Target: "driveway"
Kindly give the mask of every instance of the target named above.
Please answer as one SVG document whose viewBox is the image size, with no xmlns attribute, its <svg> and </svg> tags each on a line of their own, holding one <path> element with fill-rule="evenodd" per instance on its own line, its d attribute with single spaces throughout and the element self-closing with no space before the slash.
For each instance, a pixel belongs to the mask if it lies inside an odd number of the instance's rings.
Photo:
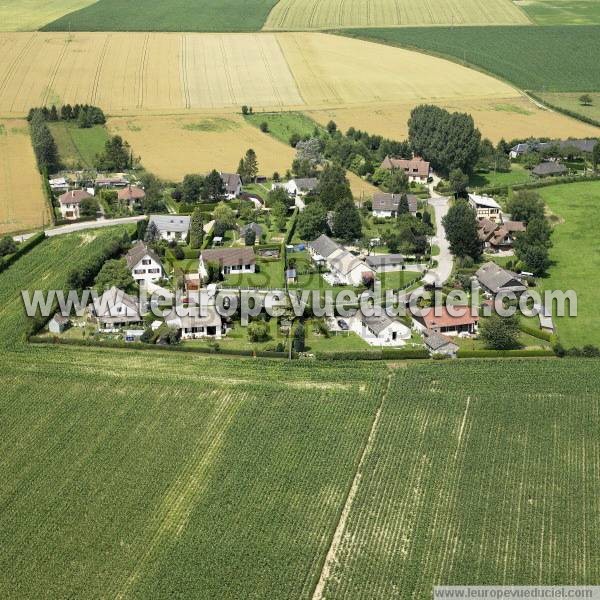
<svg viewBox="0 0 600 600">
<path fill-rule="evenodd" d="M 427 283 L 436 283 L 440 285 L 444 283 L 450 278 L 453 267 L 453 258 L 443 225 L 442 220 L 448 212 L 450 205 L 450 199 L 437 195 L 430 198 L 429 203 L 434 209 L 436 225 L 436 235 L 432 238 L 431 243 L 438 246 L 440 251 L 438 256 L 434 257 L 438 264 L 434 269 L 430 270 L 423 280 Z"/>
<path fill-rule="evenodd" d="M 87 230 L 126 224 L 131 224 L 147 218 L 146 215 L 136 215 L 136 216 L 112 219 L 102 219 L 94 221 L 79 222 L 65 225 L 50 229 L 45 230 L 46 236 L 51 237 Z M 15 240 L 21 242 L 31 237 L 35 233 L 30 233 L 19 235 L 14 237 Z"/>
</svg>

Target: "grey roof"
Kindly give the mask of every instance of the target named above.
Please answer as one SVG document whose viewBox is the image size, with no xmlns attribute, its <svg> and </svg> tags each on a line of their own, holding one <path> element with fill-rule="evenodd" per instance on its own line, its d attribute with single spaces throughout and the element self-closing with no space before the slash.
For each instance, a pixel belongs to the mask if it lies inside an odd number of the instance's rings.
<svg viewBox="0 0 600 600">
<path fill-rule="evenodd" d="M 424 333 L 424 343 L 431 351 L 435 352 L 446 346 L 452 345 L 457 351 L 459 347 L 448 337 L 433 331 L 427 328 Z"/>
<path fill-rule="evenodd" d="M 397 211 L 398 209 L 402 194 L 393 194 L 380 192 L 373 195 L 372 205 L 373 210 L 390 211 Z M 409 206 L 409 211 L 413 214 L 417 212 L 418 202 L 416 195 L 412 194 L 407 194 L 407 198 Z"/>
<path fill-rule="evenodd" d="M 109 323 L 128 322 L 135 322 L 140 320 L 140 308 L 139 304 L 135 298 L 129 295 L 115 286 L 103 293 L 102 296 L 92 303 L 92 307 L 98 318 L 103 322 Z M 119 303 L 120 303 L 135 311 L 135 315 L 127 316 L 123 315 L 117 316 L 110 316 L 110 310 Z M 99 314 L 98 309 L 105 311 Z"/>
<path fill-rule="evenodd" d="M 331 267 L 337 270 L 345 276 L 349 274 L 354 270 L 362 267 L 366 269 L 368 268 L 366 264 L 348 251 L 339 249 L 341 250 L 329 256 L 328 261 Z"/>
<path fill-rule="evenodd" d="M 495 263 L 491 262 L 483 264 L 476 273 L 477 278 L 482 285 L 493 293 L 506 292 L 524 292 L 527 288 L 517 277 L 515 273 L 505 270 Z"/>
<path fill-rule="evenodd" d="M 190 216 L 180 215 L 150 215 L 150 222 L 154 223 L 160 232 L 188 233 L 190 225 Z"/>
<path fill-rule="evenodd" d="M 253 247 L 243 247 L 241 248 L 219 248 L 203 250 L 201 254 L 202 261 L 205 263 L 217 263 L 220 267 L 231 266 L 251 265 L 256 263 L 256 258 Z"/>
<path fill-rule="evenodd" d="M 222 323 L 221 317 L 213 306 L 207 306 L 202 311 L 197 307 L 187 310 L 185 315 L 179 316 L 173 309 L 165 318 L 165 322 L 170 326 L 179 329 L 187 329 L 195 327 L 220 327 Z"/>
<path fill-rule="evenodd" d="M 388 327 L 395 322 L 385 313 L 379 316 L 366 316 L 361 313 L 361 322 L 377 335 L 378 335 Z"/>
<path fill-rule="evenodd" d="M 128 252 L 125 256 L 128 268 L 131 269 L 137 265 L 145 256 L 149 256 L 156 262 L 162 266 L 160 257 L 142 241 L 138 241 Z"/>
<path fill-rule="evenodd" d="M 66 324 L 70 321 L 69 317 L 67 317 L 58 312 L 53 316 L 53 320 L 57 323 L 61 325 L 65 325 Z"/>
<path fill-rule="evenodd" d="M 255 235 L 259 240 L 263 233 L 263 229 L 258 223 L 253 222 L 246 225 L 240 229 L 240 234 L 242 237 L 246 235 L 246 233 L 250 230 L 254 231 Z"/>
<path fill-rule="evenodd" d="M 308 247 L 315 253 L 320 255 L 324 258 L 326 258 L 341 248 L 336 242 L 327 236 L 323 234 L 313 241 L 308 243 Z"/>
<path fill-rule="evenodd" d="M 293 278 L 295 279 L 297 275 L 297 273 L 296 269 L 287 269 L 286 272 L 286 278 Z"/>
<path fill-rule="evenodd" d="M 517 144 L 510 150 L 518 154 L 523 154 L 536 151 L 539 152 L 551 149 L 553 147 L 557 147 L 561 150 L 567 150 L 571 148 L 574 148 L 581 152 L 592 153 L 595 146 L 598 141 L 597 139 L 569 139 L 565 140 L 558 140 L 547 142 L 539 142 L 535 141 Z"/>
<path fill-rule="evenodd" d="M 543 162 L 536 166 L 533 170 L 533 174 L 540 176 L 551 175 L 556 175 L 563 174 L 567 172 L 567 168 L 560 163 L 556 162 Z"/>
<path fill-rule="evenodd" d="M 318 184 L 318 178 L 298 178 L 293 180 L 296 184 L 297 188 L 303 191 L 314 191 Z"/>
<path fill-rule="evenodd" d="M 233 194 L 237 193 L 242 183 L 240 175 L 236 173 L 226 173 L 222 172 L 220 175 L 224 185 L 227 194 Z"/>
<path fill-rule="evenodd" d="M 488 196 L 479 195 L 470 193 L 468 197 L 471 202 L 477 206 L 482 206 L 488 208 L 501 209 L 500 205 L 492 198 Z"/>
<path fill-rule="evenodd" d="M 366 259 L 366 263 L 373 268 L 392 265 L 396 265 L 404 263 L 404 256 L 400 254 L 375 254 L 367 257 Z"/>
</svg>

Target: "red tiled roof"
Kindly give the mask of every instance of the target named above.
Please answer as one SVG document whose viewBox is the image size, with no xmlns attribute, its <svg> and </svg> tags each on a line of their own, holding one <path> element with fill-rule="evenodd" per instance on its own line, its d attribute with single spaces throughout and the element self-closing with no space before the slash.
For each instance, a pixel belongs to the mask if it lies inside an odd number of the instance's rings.
<svg viewBox="0 0 600 600">
<path fill-rule="evenodd" d="M 84 199 L 92 197 L 86 190 L 80 190 L 74 190 L 66 192 L 59 197 L 60 204 L 78 204 Z"/>
<path fill-rule="evenodd" d="M 457 313 L 458 316 L 451 315 L 446 307 L 442 307 L 432 308 L 425 314 L 421 318 L 428 329 L 433 329 L 437 327 L 449 327 L 453 326 L 457 327 L 465 325 L 476 324 L 479 320 L 479 316 L 471 316 L 471 308 L 468 306 L 456 306 L 452 307 L 453 312 Z"/>
<path fill-rule="evenodd" d="M 419 157 L 416 157 L 412 159 L 397 159 L 387 156 L 382 163 L 381 167 L 385 169 L 400 169 L 405 171 L 409 175 L 423 177 L 428 177 L 430 170 L 430 163 Z"/>
</svg>

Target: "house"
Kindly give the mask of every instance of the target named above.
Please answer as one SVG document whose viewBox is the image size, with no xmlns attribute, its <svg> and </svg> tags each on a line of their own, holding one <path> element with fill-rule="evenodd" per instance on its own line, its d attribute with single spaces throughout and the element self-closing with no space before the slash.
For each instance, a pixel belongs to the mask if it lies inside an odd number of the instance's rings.
<svg viewBox="0 0 600 600">
<path fill-rule="evenodd" d="M 106 291 L 88 307 L 90 317 L 98 323 L 100 330 L 107 332 L 113 332 L 125 326 L 142 323 L 142 319 L 140 306 L 137 300 L 114 286 Z"/>
<path fill-rule="evenodd" d="M 167 325 L 180 331 L 182 339 L 196 339 L 210 337 L 217 339 L 221 339 L 226 332 L 222 319 L 213 305 L 204 307 L 201 311 L 199 307 L 186 310 L 186 316 L 178 316 L 174 310 L 165 317 L 165 321 Z"/>
<path fill-rule="evenodd" d="M 398 215 L 399 205 L 403 194 L 377 193 L 373 195 L 372 204 L 373 217 L 386 218 L 396 218 Z M 413 194 L 407 194 L 408 205 L 410 214 L 415 215 L 418 207 L 418 198 Z"/>
<path fill-rule="evenodd" d="M 350 321 L 350 328 L 371 346 L 401 346 L 405 345 L 406 341 L 411 338 L 411 330 L 407 327 L 398 321 L 389 317 L 385 312 L 378 316 L 366 316 L 359 310 Z"/>
<path fill-rule="evenodd" d="M 508 250 L 512 248 L 517 234 L 525 231 L 526 228 L 524 223 L 517 221 L 509 221 L 499 224 L 485 218 L 478 221 L 478 236 L 485 248 L 494 251 Z"/>
<path fill-rule="evenodd" d="M 128 185 L 128 186 L 119 190 L 117 194 L 118 201 L 127 205 L 130 209 L 136 204 L 141 203 L 145 198 L 145 191 L 139 187 L 135 186 Z"/>
<path fill-rule="evenodd" d="M 249 231 L 253 231 L 255 236 L 255 242 L 256 244 L 260 243 L 263 233 L 263 228 L 258 224 L 253 222 L 245 226 L 240 229 L 240 237 L 244 240 L 246 236 Z"/>
<path fill-rule="evenodd" d="M 138 241 L 129 251 L 126 255 L 126 263 L 131 272 L 134 279 L 138 284 L 151 282 L 153 283 L 158 281 L 164 277 L 164 269 L 159 256 L 142 241 Z"/>
<path fill-rule="evenodd" d="M 231 274 L 256 273 L 256 258 L 253 247 L 244 247 L 242 248 L 220 248 L 204 250 L 200 255 L 199 268 L 199 274 L 201 279 L 205 279 L 208 275 L 207 264 L 213 263 L 218 265 L 221 273 L 224 276 Z"/>
<path fill-rule="evenodd" d="M 236 173 L 227 173 L 221 172 L 220 175 L 224 186 L 226 199 L 233 199 L 239 197 L 242 192 L 242 181 L 240 175 Z"/>
<path fill-rule="evenodd" d="M 70 323 L 70 319 L 57 312 L 49 322 L 48 327 L 49 332 L 55 334 L 59 334 L 63 333 Z"/>
<path fill-rule="evenodd" d="M 69 190 L 70 185 L 64 177 L 49 179 L 49 186 L 53 192 L 65 192 Z"/>
<path fill-rule="evenodd" d="M 436 333 L 443 334 L 450 336 L 455 336 L 461 333 L 475 334 L 477 330 L 479 319 L 479 315 L 473 315 L 469 306 L 439 306 L 432 308 L 424 309 L 421 315 L 415 315 L 413 318 L 413 324 L 418 331 L 423 332 L 430 330 Z"/>
<path fill-rule="evenodd" d="M 287 284 L 293 284 L 297 283 L 297 273 L 296 269 L 290 268 L 291 269 L 287 269 L 285 275 Z"/>
<path fill-rule="evenodd" d="M 494 222 L 500 223 L 502 220 L 502 214 L 500 206 L 493 198 L 470 193 L 468 196 L 468 203 L 476 212 L 477 219 L 487 219 Z"/>
<path fill-rule="evenodd" d="M 527 290 L 527 286 L 523 284 L 516 274 L 501 267 L 493 262 L 487 262 L 479 268 L 476 274 L 477 279 L 485 292 L 495 295 L 501 293 L 510 293 L 521 294 Z"/>
<path fill-rule="evenodd" d="M 377 273 L 400 271 L 404 269 L 404 256 L 400 254 L 375 254 L 367 257 L 366 260 L 367 265 Z"/>
<path fill-rule="evenodd" d="M 318 184 L 318 178 L 298 178 L 288 181 L 284 186 L 284 188 L 290 196 L 296 198 L 300 196 L 306 196 L 307 194 L 315 192 Z"/>
<path fill-rule="evenodd" d="M 459 346 L 453 342 L 451 338 L 431 330 L 426 330 L 422 332 L 425 345 L 431 355 L 444 355 L 450 357 L 455 358 L 459 350 Z"/>
<path fill-rule="evenodd" d="M 325 262 L 330 255 L 342 248 L 341 245 L 330 238 L 326 235 L 323 234 L 313 241 L 308 243 L 307 246 L 310 255 L 314 262 Z"/>
<path fill-rule="evenodd" d="M 79 190 L 74 190 L 63 193 L 59 198 L 60 209 L 62 218 L 68 220 L 76 220 L 80 218 L 80 205 L 83 200 L 92 197 L 86 190 L 78 189 Z"/>
<path fill-rule="evenodd" d="M 535 142 L 535 141 L 517 144 L 510 151 L 509 155 L 512 160 L 531 152 L 545 152 L 555 148 L 559 149 L 559 154 L 566 156 L 574 151 L 580 153 L 591 154 L 598 140 L 596 139 L 569 139 L 565 140 L 559 140 L 547 142 Z"/>
<path fill-rule="evenodd" d="M 148 223 L 154 223 L 158 230 L 162 239 L 170 241 L 184 242 L 186 239 L 189 232 L 191 217 L 182 215 L 151 215 Z"/>
<path fill-rule="evenodd" d="M 117 177 L 109 178 L 100 177 L 95 179 L 95 186 L 101 188 L 109 188 L 113 187 L 118 188 L 123 188 L 129 185 L 129 181 L 121 177 Z"/>
<path fill-rule="evenodd" d="M 569 171 L 564 165 L 559 162 L 553 161 L 549 161 L 547 162 L 543 162 L 533 168 L 532 173 L 533 175 L 540 178 L 549 177 L 559 176 L 564 175 Z"/>
<path fill-rule="evenodd" d="M 406 173 L 410 182 L 415 181 L 425 183 L 428 181 L 431 172 L 430 163 L 419 157 L 415 157 L 411 159 L 398 159 L 386 156 L 381 165 L 380 168 L 388 170 L 400 169 Z"/>
</svg>

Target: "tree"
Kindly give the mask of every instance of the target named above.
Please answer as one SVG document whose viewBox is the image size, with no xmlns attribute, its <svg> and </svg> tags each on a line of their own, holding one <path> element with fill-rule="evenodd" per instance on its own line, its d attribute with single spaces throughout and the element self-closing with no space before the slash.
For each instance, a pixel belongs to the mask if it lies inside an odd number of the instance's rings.
<svg viewBox="0 0 600 600">
<path fill-rule="evenodd" d="M 450 208 L 447 214 L 442 221 L 448 239 L 450 243 L 450 249 L 453 255 L 457 257 L 464 257 L 469 256 L 476 261 L 481 256 L 482 246 L 478 236 L 478 226 L 475 212 L 466 201 L 459 200 Z"/>
<path fill-rule="evenodd" d="M 449 175 L 449 183 L 451 188 L 455 194 L 460 195 L 464 194 L 467 189 L 469 181 L 469 177 L 465 174 L 459 169 L 453 169 Z"/>
<path fill-rule="evenodd" d="M 479 329 L 479 333 L 488 348 L 498 350 L 506 350 L 513 349 L 519 346 L 518 340 L 519 330 L 519 321 L 516 315 L 506 317 L 502 317 L 495 312 L 489 317 L 481 321 Z"/>
<path fill-rule="evenodd" d="M 432 218 L 430 212 L 426 211 L 422 213 L 422 223 L 430 230 L 434 229 L 433 228 Z"/>
<path fill-rule="evenodd" d="M 406 194 L 402 194 L 400 200 L 399 199 L 398 212 L 398 216 L 404 215 L 410 213 L 410 206 L 408 200 L 408 198 Z"/>
<path fill-rule="evenodd" d="M 269 127 L 268 122 L 264 121 L 260 124 L 260 129 L 262 132 L 267 133 L 269 132 Z"/>
<path fill-rule="evenodd" d="M 228 206 L 225 202 L 220 202 L 215 208 L 213 212 L 213 216 L 214 220 L 225 225 L 228 229 L 232 229 L 236 224 L 236 217 L 235 213 L 232 208 Z"/>
<path fill-rule="evenodd" d="M 144 240 L 145 236 L 148 226 L 148 221 L 147 219 L 143 219 L 139 221 L 138 221 L 136 225 L 136 236 L 138 240 Z"/>
<path fill-rule="evenodd" d="M 312 137 L 307 140 L 303 140 L 298 142 L 295 147 L 296 149 L 296 158 L 301 161 L 307 160 L 312 167 L 321 164 L 323 161 L 323 144 L 322 140 L 316 137 Z"/>
<path fill-rule="evenodd" d="M 538 276 L 543 275 L 547 270 L 551 263 L 549 256 L 549 249 L 552 245 L 551 238 L 552 230 L 545 218 L 537 216 L 530 220 L 524 233 L 518 235 L 515 241 L 514 246 L 516 256 L 525 266 L 530 271 Z"/>
<path fill-rule="evenodd" d="M 205 282 L 208 284 L 213 283 L 217 283 L 222 280 L 222 275 L 219 263 L 213 262 L 208 262 L 206 265 L 206 273 Z"/>
<path fill-rule="evenodd" d="M 95 217 L 99 209 L 99 205 L 95 198 L 91 197 L 82 200 L 80 204 L 80 216 L 85 217 Z"/>
<path fill-rule="evenodd" d="M 293 348 L 295 352 L 300 353 L 305 352 L 305 338 L 306 338 L 304 325 L 300 321 L 294 330 L 293 337 Z"/>
<path fill-rule="evenodd" d="M 592 163 L 595 170 L 597 169 L 599 164 L 600 164 L 600 141 L 595 144 L 595 145 L 593 149 L 592 156 Z"/>
<path fill-rule="evenodd" d="M 142 202 L 142 206 L 144 213 L 148 214 L 165 211 L 166 208 L 163 196 L 163 191 L 164 185 L 161 180 L 152 173 L 145 172 L 140 175 L 140 183 L 145 192 L 145 197 Z"/>
<path fill-rule="evenodd" d="M 99 170 L 112 171 L 122 171 L 132 167 L 130 147 L 118 134 L 106 141 L 104 150 L 96 159 L 96 166 Z"/>
<path fill-rule="evenodd" d="M 312 165 L 310 161 L 306 159 L 294 159 L 291 170 L 296 177 L 301 178 L 307 178 L 314 177 L 316 173 L 316 169 Z"/>
<path fill-rule="evenodd" d="M 31 113 L 30 127 L 32 144 L 38 165 L 40 170 L 50 172 L 48 173 L 56 172 L 60 166 L 60 161 L 57 147 L 53 137 L 46 123 L 43 111 L 36 109 Z"/>
<path fill-rule="evenodd" d="M 584 94 L 579 97 L 579 103 L 583 106 L 590 106 L 593 104 L 593 100 L 591 96 L 588 94 Z"/>
<path fill-rule="evenodd" d="M 258 174 L 258 162 L 256 152 L 252 149 L 248 149 L 243 160 L 243 168 L 246 178 L 254 181 Z"/>
<path fill-rule="evenodd" d="M 534 169 L 538 165 L 539 165 L 541 161 L 541 155 L 537 152 L 529 152 L 522 158 L 522 163 L 525 169 L 530 170 Z"/>
<path fill-rule="evenodd" d="M 204 178 L 198 174 L 186 174 L 183 180 L 181 188 L 181 200 L 187 203 L 192 204 L 200 201 L 201 196 L 204 186 Z"/>
<path fill-rule="evenodd" d="M 326 128 L 329 134 L 332 135 L 337 131 L 337 124 L 332 120 L 330 120 L 327 125 Z"/>
<path fill-rule="evenodd" d="M 362 231 L 362 225 L 359 212 L 353 201 L 354 200 L 344 199 L 337 204 L 334 212 L 333 223 L 333 234 L 337 237 L 343 240 L 354 240 L 361 237 Z"/>
<path fill-rule="evenodd" d="M 512 220 L 528 222 L 534 219 L 544 219 L 545 211 L 545 205 L 540 195 L 535 190 L 522 190 L 514 193 L 507 203 L 507 211 L 510 212 Z"/>
<path fill-rule="evenodd" d="M 204 228 L 203 215 L 199 207 L 196 207 L 192 214 L 190 223 L 189 244 L 191 248 L 198 249 L 202 247 L 204 236 Z"/>
<path fill-rule="evenodd" d="M 205 199 L 213 201 L 218 201 L 222 199 L 225 193 L 225 187 L 223 181 L 219 172 L 213 169 L 206 177 L 204 181 L 204 189 L 203 191 Z"/>
<path fill-rule="evenodd" d="M 289 143 L 291 147 L 296 148 L 296 147 L 301 140 L 301 136 L 297 133 L 294 133 L 290 135 L 289 139 Z"/>
<path fill-rule="evenodd" d="M 250 110 L 248 106 L 247 105 L 243 105 L 241 108 L 242 112 L 243 115 L 247 115 L 250 114 Z"/>
<path fill-rule="evenodd" d="M 276 226 L 280 231 L 284 231 L 286 226 L 287 219 L 288 209 L 287 205 L 282 202 L 276 202 L 271 209 L 271 215 L 274 221 Z"/>
<path fill-rule="evenodd" d="M 130 271 L 127 266 L 125 259 L 113 259 L 105 262 L 95 279 L 95 287 L 98 292 L 102 292 L 114 286 L 125 292 L 130 291 L 135 287 L 135 282 Z"/>
<path fill-rule="evenodd" d="M 310 241 L 315 239 L 320 235 L 328 232 L 327 217 L 327 212 L 321 201 L 316 201 L 307 205 L 305 210 L 298 215 L 297 226 L 297 232 L 301 240 Z"/>
<path fill-rule="evenodd" d="M 258 321 L 254 321 L 248 325 L 247 332 L 249 341 L 253 343 L 268 341 L 269 337 L 269 329 L 267 323 L 264 321 L 260 320 Z"/>
<path fill-rule="evenodd" d="M 255 245 L 256 241 L 256 233 L 252 228 L 248 228 L 245 233 L 244 240 L 245 246 L 249 247 L 253 247 Z"/>
<path fill-rule="evenodd" d="M 409 184 L 408 177 L 404 170 L 398 169 L 391 169 L 393 170 L 388 170 L 388 174 L 386 186 L 389 192 L 389 193 L 396 194 L 400 193 L 405 192 L 409 189 Z"/>
<path fill-rule="evenodd" d="M 7 255 L 12 254 L 17 251 L 17 244 L 11 236 L 7 235 L 0 238 L 0 258 Z"/>
<path fill-rule="evenodd" d="M 276 187 L 268 192 L 265 202 L 267 207 L 271 208 L 277 203 L 282 203 L 286 205 L 286 207 L 291 208 L 294 204 L 294 199 L 290 197 L 290 196 L 284 188 L 280 187 Z"/>
<path fill-rule="evenodd" d="M 154 221 L 150 221 L 148 225 L 145 232 L 144 239 L 145 242 L 151 244 L 158 242 L 160 239 L 160 233 Z"/>
<path fill-rule="evenodd" d="M 316 191 L 323 205 L 329 210 L 333 210 L 341 201 L 348 200 L 352 201 L 353 199 L 349 181 L 346 176 L 346 172 L 342 166 L 338 164 L 327 164 L 324 168 L 320 176 Z"/>
</svg>

